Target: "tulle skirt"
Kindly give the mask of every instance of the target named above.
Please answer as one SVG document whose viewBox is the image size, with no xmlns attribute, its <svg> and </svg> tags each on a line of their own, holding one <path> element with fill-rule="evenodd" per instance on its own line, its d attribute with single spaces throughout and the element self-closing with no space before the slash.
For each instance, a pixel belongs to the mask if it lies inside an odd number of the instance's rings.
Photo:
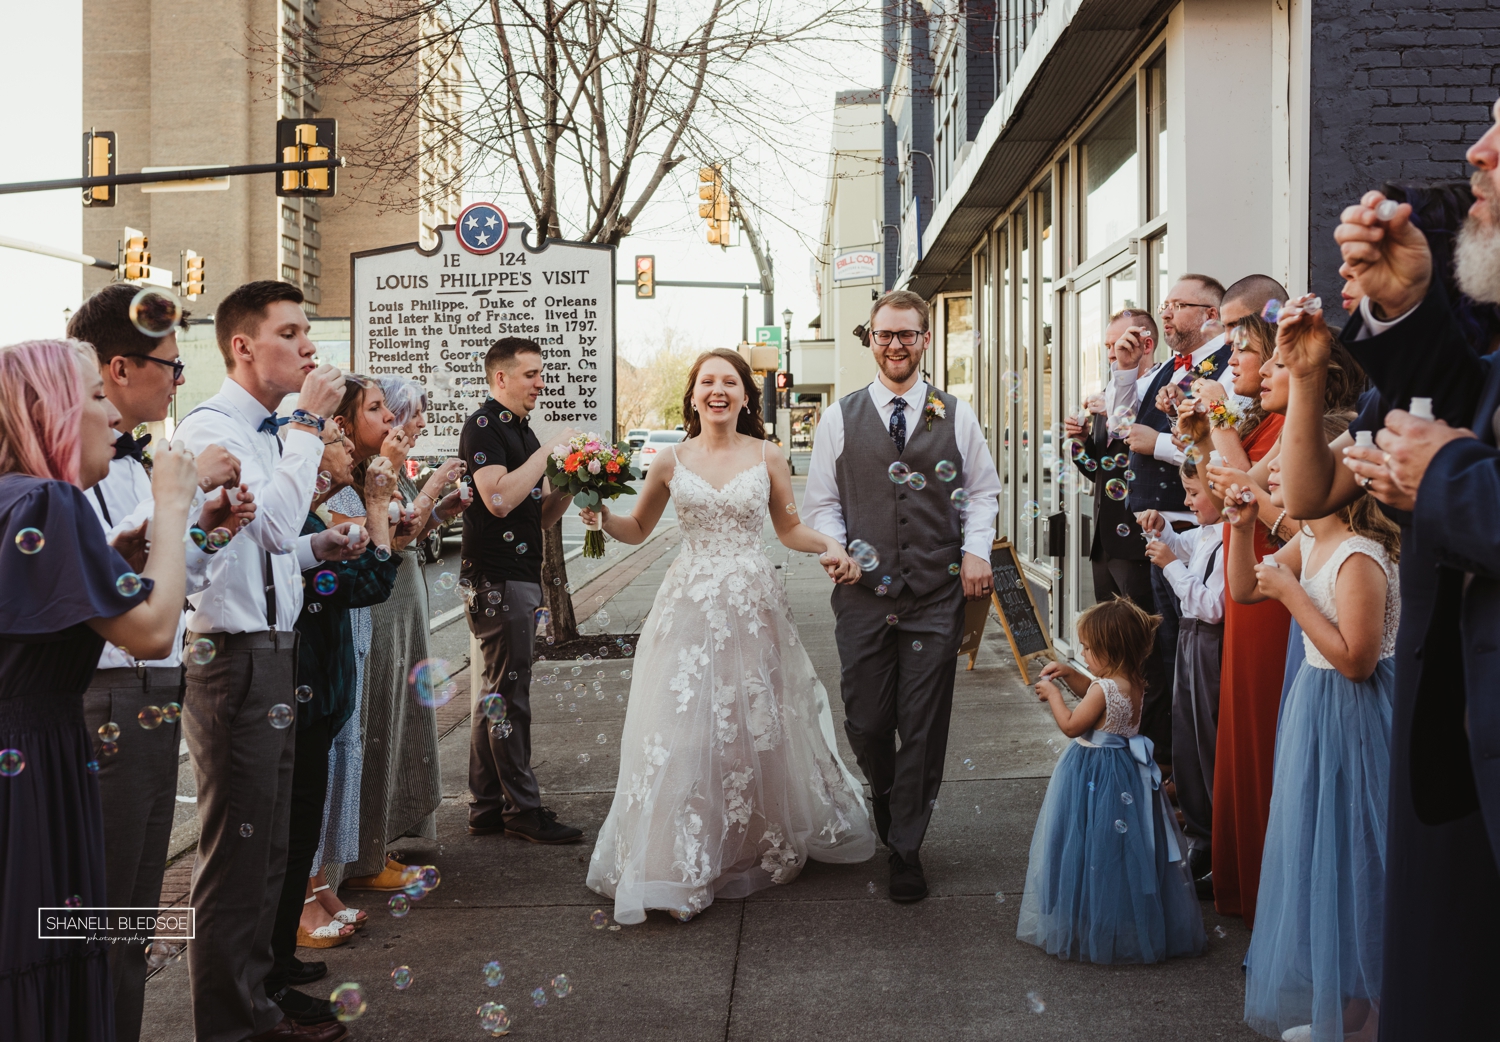
<svg viewBox="0 0 1500 1042">
<path fill-rule="evenodd" d="M 1185 860 L 1169 860 L 1168 832 L 1174 836 L 1178 851 L 1185 855 L 1186 844 L 1159 791 L 1143 787 L 1139 765 L 1127 747 L 1088 747 L 1072 741 L 1062 753 L 1052 775 L 1032 839 L 1025 891 L 1020 908 L 1017 937 L 1061 958 L 1096 963 L 1153 963 L 1166 958 L 1201 954 L 1206 944 L 1201 912 Z"/>
<path fill-rule="evenodd" d="M 1387 657 L 1368 680 L 1357 684 L 1336 671 L 1304 664 L 1287 695 L 1276 750 L 1273 796 L 1262 867 L 1259 912 L 1247 959 L 1245 1020 L 1253 1029 L 1273 1037 L 1294 1026 L 1311 1024 L 1315 1042 L 1341 1042 L 1345 1029 L 1357 1029 L 1369 1000 L 1378 999 L 1381 976 L 1387 804 L 1395 659 Z"/>
<path fill-rule="evenodd" d="M 586 884 L 615 902 L 614 919 L 623 924 L 641 923 L 648 909 L 667 910 L 684 919 L 705 909 L 717 896 L 735 898 L 795 879 L 808 859 L 845 863 L 863 862 L 875 854 L 876 840 L 860 785 L 838 756 L 828 696 L 801 642 L 774 571 L 761 553 L 710 557 L 685 550 L 668 573 L 644 626 L 637 652 L 621 746 L 621 764 L 615 797 L 591 858 Z"/>
</svg>

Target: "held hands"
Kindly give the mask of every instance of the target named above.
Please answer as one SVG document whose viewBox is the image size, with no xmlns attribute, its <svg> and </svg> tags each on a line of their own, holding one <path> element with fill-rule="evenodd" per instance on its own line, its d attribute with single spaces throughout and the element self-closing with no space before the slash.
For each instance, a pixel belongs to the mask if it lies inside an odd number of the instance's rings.
<svg viewBox="0 0 1500 1042">
<path fill-rule="evenodd" d="M 151 479 L 152 495 L 158 508 L 179 508 L 186 514 L 197 491 L 199 479 L 194 454 L 186 449 L 178 449 L 167 446 L 154 453 Z"/>
<path fill-rule="evenodd" d="M 318 560 L 325 561 L 333 560 L 340 561 L 357 559 L 369 545 L 369 535 L 367 529 L 355 522 L 345 522 L 312 536 L 311 547 Z M 358 529 L 357 535 L 351 539 L 350 535 L 351 529 Z"/>
<path fill-rule="evenodd" d="M 1450 428 L 1443 420 L 1429 421 L 1420 419 L 1403 410 L 1396 409 L 1387 414 L 1384 428 L 1375 435 L 1376 444 L 1385 452 L 1384 461 L 1397 486 L 1411 496 L 1415 496 L 1431 460 L 1443 446 L 1454 440 L 1474 437 L 1473 432 L 1465 428 Z"/>
<path fill-rule="evenodd" d="M 396 470 L 391 460 L 382 455 L 371 458 L 368 463 L 365 479 L 364 497 L 367 509 L 373 513 L 377 505 L 383 511 L 397 489 Z"/>
<path fill-rule="evenodd" d="M 1313 299 L 1310 294 L 1287 302 L 1281 311 L 1277 327 L 1276 353 L 1294 379 L 1318 374 L 1327 369 L 1334 337 L 1324 321 L 1321 308 L 1309 311 L 1305 306 Z"/>
<path fill-rule="evenodd" d="M 231 486 L 238 483 L 240 475 L 240 461 L 224 447 L 216 444 L 210 444 L 196 458 L 196 468 L 199 488 L 206 492 L 221 486 Z"/>
<path fill-rule="evenodd" d="M 297 402 L 297 407 L 322 417 L 328 417 L 336 410 L 342 400 L 344 392 L 344 378 L 340 370 L 331 365 L 325 364 L 315 369 L 305 377 Z"/>
<path fill-rule="evenodd" d="M 1382 193 L 1370 190 L 1355 204 L 1344 209 L 1334 236 L 1340 246 L 1343 259 L 1353 271 L 1361 288 L 1369 298 L 1377 317 L 1390 319 L 1406 313 L 1424 298 L 1431 280 L 1432 256 L 1425 237 L 1411 222 L 1411 205 L 1403 203 L 1391 209 Z"/>
<path fill-rule="evenodd" d="M 857 563 L 851 559 L 844 548 L 830 541 L 827 550 L 817 558 L 828 575 L 836 584 L 854 584 L 860 581 L 862 573 Z"/>
</svg>

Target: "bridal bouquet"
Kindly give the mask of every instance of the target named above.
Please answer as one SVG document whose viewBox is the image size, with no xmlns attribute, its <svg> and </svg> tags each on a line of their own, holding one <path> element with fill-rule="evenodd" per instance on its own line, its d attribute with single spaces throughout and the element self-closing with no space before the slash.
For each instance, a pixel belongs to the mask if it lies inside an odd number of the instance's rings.
<svg viewBox="0 0 1500 1042">
<path fill-rule="evenodd" d="M 583 509 L 598 510 L 604 499 L 613 499 L 621 495 L 635 495 L 635 490 L 626 482 L 639 478 L 630 465 L 631 452 L 628 443 L 622 442 L 612 446 L 599 435 L 590 433 L 576 436 L 567 444 L 554 447 L 547 461 L 546 475 L 554 489 L 572 493 L 574 504 Z M 587 527 L 583 547 L 583 556 L 591 558 L 604 557 L 604 539 L 598 525 Z"/>
</svg>

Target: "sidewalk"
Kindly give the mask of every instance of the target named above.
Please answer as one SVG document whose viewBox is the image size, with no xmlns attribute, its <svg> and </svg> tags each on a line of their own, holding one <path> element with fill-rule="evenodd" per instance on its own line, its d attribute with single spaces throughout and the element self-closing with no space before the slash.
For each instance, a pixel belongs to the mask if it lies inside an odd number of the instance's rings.
<svg viewBox="0 0 1500 1042">
<path fill-rule="evenodd" d="M 1014 939 L 1031 831 L 1060 738 L 1045 707 L 1022 685 L 999 626 L 991 619 L 974 671 L 959 669 L 944 785 L 923 852 L 932 896 L 914 906 L 896 906 L 885 897 L 885 858 L 854 866 L 811 864 L 793 884 L 737 901 L 720 901 L 687 925 L 657 914 L 641 926 L 595 930 L 589 914 L 612 908 L 583 885 L 592 843 L 613 795 L 629 662 L 565 663 L 560 679 L 593 679 L 602 667 L 603 696 L 569 699 L 559 712 L 543 687 L 533 728 L 534 762 L 548 805 L 587 833 L 582 846 L 538 847 L 501 837 L 470 838 L 465 831 L 467 730 L 462 692 L 450 705 L 441 750 L 445 799 L 439 813 L 439 846 L 419 853 L 442 870 L 443 883 L 403 919 L 390 918 L 379 894 L 344 894 L 372 916 L 353 943 L 324 953 L 330 976 L 307 990 L 325 995 L 344 980 L 363 984 L 369 1011 L 349 1028 L 359 1041 L 482 1038 L 475 1010 L 487 1000 L 505 1003 L 517 1038 L 664 1042 L 757 1039 L 1108 1040 L 1112 1042 L 1258 1038 L 1240 1023 L 1244 986 L 1240 966 L 1250 936 L 1239 919 L 1222 919 L 1204 905 L 1210 945 L 1205 957 L 1148 967 L 1100 967 L 1062 962 Z M 580 617 L 605 607 L 613 633 L 637 630 L 678 547 L 673 530 L 602 570 L 576 596 Z M 770 558 L 783 578 L 804 643 L 838 710 L 838 668 L 826 579 L 813 558 L 773 546 Z M 149 982 L 144 1037 L 169 1042 L 192 1039 L 185 959 L 177 960 Z M 572 981 L 572 995 L 534 1009 L 531 991 L 562 972 Z M 480 968 L 492 958 L 504 964 L 505 981 L 487 988 Z M 394 990 L 390 971 L 405 964 L 413 976 L 407 991 Z M 1035 992 L 1046 1012 L 1031 1013 L 1027 996 Z M 838 725 L 842 755 L 854 763 Z"/>
</svg>

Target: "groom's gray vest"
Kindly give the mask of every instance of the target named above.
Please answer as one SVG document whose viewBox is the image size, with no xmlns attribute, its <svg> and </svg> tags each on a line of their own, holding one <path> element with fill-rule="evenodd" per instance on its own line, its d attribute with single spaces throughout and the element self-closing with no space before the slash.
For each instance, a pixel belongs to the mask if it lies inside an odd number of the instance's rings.
<svg viewBox="0 0 1500 1042">
<path fill-rule="evenodd" d="M 905 450 L 899 454 L 866 386 L 842 398 L 839 403 L 844 422 L 844 446 L 836 464 L 836 478 L 848 542 L 860 539 L 872 545 L 879 555 L 879 566 L 862 574 L 861 585 L 874 589 L 888 577 L 886 596 L 894 597 L 906 587 L 920 597 L 948 583 L 960 581 L 949 567 L 961 562 L 961 517 L 959 508 L 949 500 L 952 492 L 965 484 L 961 457 L 954 432 L 957 399 L 926 384 L 923 400 L 907 403 L 916 407 L 917 419 L 909 422 Z M 927 479 L 921 491 L 892 481 L 887 470 L 898 459 Z M 933 417 L 930 431 L 925 416 L 926 394 L 935 394 L 945 407 L 946 417 Z M 939 481 L 934 472 L 935 464 L 946 459 L 958 470 L 952 481 Z"/>
</svg>

